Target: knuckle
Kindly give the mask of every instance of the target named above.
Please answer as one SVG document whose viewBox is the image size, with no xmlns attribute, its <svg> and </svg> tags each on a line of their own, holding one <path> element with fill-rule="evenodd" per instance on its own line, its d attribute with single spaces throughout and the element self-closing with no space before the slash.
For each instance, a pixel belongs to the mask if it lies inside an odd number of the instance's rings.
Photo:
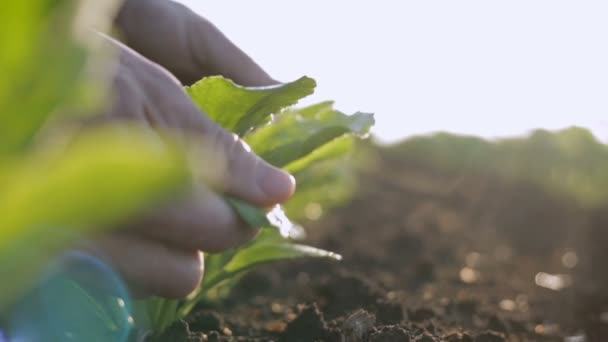
<svg viewBox="0 0 608 342">
<path fill-rule="evenodd" d="M 219 252 L 233 246 L 233 240 L 238 234 L 240 222 L 229 206 L 225 203 L 223 199 L 208 189 L 200 189 L 186 202 L 170 220 L 177 229 L 170 230 L 178 244 L 186 248 L 201 250 L 208 252 Z"/>
<path fill-rule="evenodd" d="M 254 156 L 246 142 L 239 138 L 239 136 L 231 133 L 232 134 L 225 134 L 226 141 L 223 145 L 229 171 L 239 173 L 251 171 L 255 160 Z"/>
<path fill-rule="evenodd" d="M 239 222 L 231 211 L 225 210 L 208 213 L 205 217 L 204 227 L 198 227 L 198 239 L 197 247 L 207 252 L 217 253 L 235 246 L 235 238 L 237 238 L 241 229 Z M 207 231 L 207 234 L 201 234 L 200 231 Z"/>
</svg>

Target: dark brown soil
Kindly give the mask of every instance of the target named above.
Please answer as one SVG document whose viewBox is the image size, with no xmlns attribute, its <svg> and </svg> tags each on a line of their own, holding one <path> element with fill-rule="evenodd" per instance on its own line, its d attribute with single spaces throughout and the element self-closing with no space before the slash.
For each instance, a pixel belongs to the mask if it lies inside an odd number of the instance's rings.
<svg viewBox="0 0 608 342">
<path fill-rule="evenodd" d="M 316 222 L 307 224 L 309 233 L 307 243 L 341 253 L 344 261 L 314 260 L 289 261 L 263 266 L 243 277 L 229 298 L 220 304 L 202 306 L 185 322 L 174 326 L 170 340 L 211 341 L 419 341 L 485 341 L 608 341 L 608 211 L 585 211 L 568 199 L 551 196 L 535 185 L 516 183 L 483 174 L 448 174 L 423 165 L 381 153 L 375 158 L 374 166 L 361 170 L 360 188 L 351 203 Z M 560 290 L 553 290 L 534 284 L 539 272 L 568 275 L 571 280 Z M 573 256 L 579 260 L 576 266 L 572 267 Z"/>
</svg>

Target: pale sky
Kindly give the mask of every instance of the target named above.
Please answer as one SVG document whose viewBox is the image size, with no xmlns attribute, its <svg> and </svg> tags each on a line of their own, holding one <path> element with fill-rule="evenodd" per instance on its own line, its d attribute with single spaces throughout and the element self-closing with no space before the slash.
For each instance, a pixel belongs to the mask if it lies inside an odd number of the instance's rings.
<svg viewBox="0 0 608 342">
<path fill-rule="evenodd" d="M 608 0 L 465 0 L 374 1 L 338 0 L 317 0 L 297 1 L 265 0 L 247 1 L 223 0 L 217 1 L 181 0 L 186 4 L 216 24 L 224 33 L 258 62 L 276 79 L 288 82 L 306 74 L 319 82 L 316 94 L 304 104 L 333 98 L 338 109 L 348 113 L 358 111 L 375 112 L 377 124 L 373 132 L 386 142 L 413 135 L 441 131 L 499 137 L 523 134 L 534 128 L 556 129 L 574 125 L 590 128 L 605 142 L 608 138 Z"/>
</svg>

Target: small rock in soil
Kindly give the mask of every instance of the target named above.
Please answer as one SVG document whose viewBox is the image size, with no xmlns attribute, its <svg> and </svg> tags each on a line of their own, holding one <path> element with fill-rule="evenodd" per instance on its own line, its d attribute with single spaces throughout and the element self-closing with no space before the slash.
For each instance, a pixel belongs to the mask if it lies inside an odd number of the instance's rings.
<svg viewBox="0 0 608 342">
<path fill-rule="evenodd" d="M 271 321 L 265 324 L 264 325 L 264 330 L 265 330 L 269 332 L 279 333 L 284 331 L 287 325 L 288 324 L 283 321 L 279 320 L 274 320 L 276 321 Z"/>
<path fill-rule="evenodd" d="M 434 324 L 430 321 L 429 321 L 425 324 L 425 328 L 427 331 L 428 332 L 434 335 L 437 333 L 437 329 Z"/>
<path fill-rule="evenodd" d="M 344 322 L 342 327 L 343 333 L 343 342 L 361 342 L 366 340 L 367 335 L 371 332 L 374 327 L 376 319 L 375 316 L 362 309 L 360 309 L 349 316 Z"/>
<path fill-rule="evenodd" d="M 280 340 L 286 342 L 306 342 L 318 340 L 322 340 L 328 332 L 327 325 L 323 317 L 316 304 L 311 304 L 313 305 L 306 306 L 295 319 L 288 324 Z"/>
<path fill-rule="evenodd" d="M 188 320 L 188 323 L 191 331 L 198 331 L 202 332 L 213 331 L 221 331 L 224 327 L 224 322 L 222 317 L 218 313 L 211 311 L 201 311 L 196 313 L 193 317 Z"/>
<path fill-rule="evenodd" d="M 369 342 L 407 342 L 411 341 L 410 334 L 403 328 L 397 325 L 390 325 L 388 326 L 384 326 L 373 332 L 371 334 L 369 337 Z"/>
</svg>

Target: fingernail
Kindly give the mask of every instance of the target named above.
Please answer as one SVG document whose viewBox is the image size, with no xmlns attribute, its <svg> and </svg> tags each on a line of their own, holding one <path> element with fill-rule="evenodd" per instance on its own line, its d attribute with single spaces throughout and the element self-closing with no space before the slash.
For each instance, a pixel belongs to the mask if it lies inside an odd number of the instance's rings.
<svg viewBox="0 0 608 342">
<path fill-rule="evenodd" d="M 295 190 L 295 178 L 285 171 L 272 167 L 264 167 L 258 169 L 259 174 L 257 176 L 257 183 L 271 202 L 278 203 L 285 201 L 292 195 Z"/>
</svg>

